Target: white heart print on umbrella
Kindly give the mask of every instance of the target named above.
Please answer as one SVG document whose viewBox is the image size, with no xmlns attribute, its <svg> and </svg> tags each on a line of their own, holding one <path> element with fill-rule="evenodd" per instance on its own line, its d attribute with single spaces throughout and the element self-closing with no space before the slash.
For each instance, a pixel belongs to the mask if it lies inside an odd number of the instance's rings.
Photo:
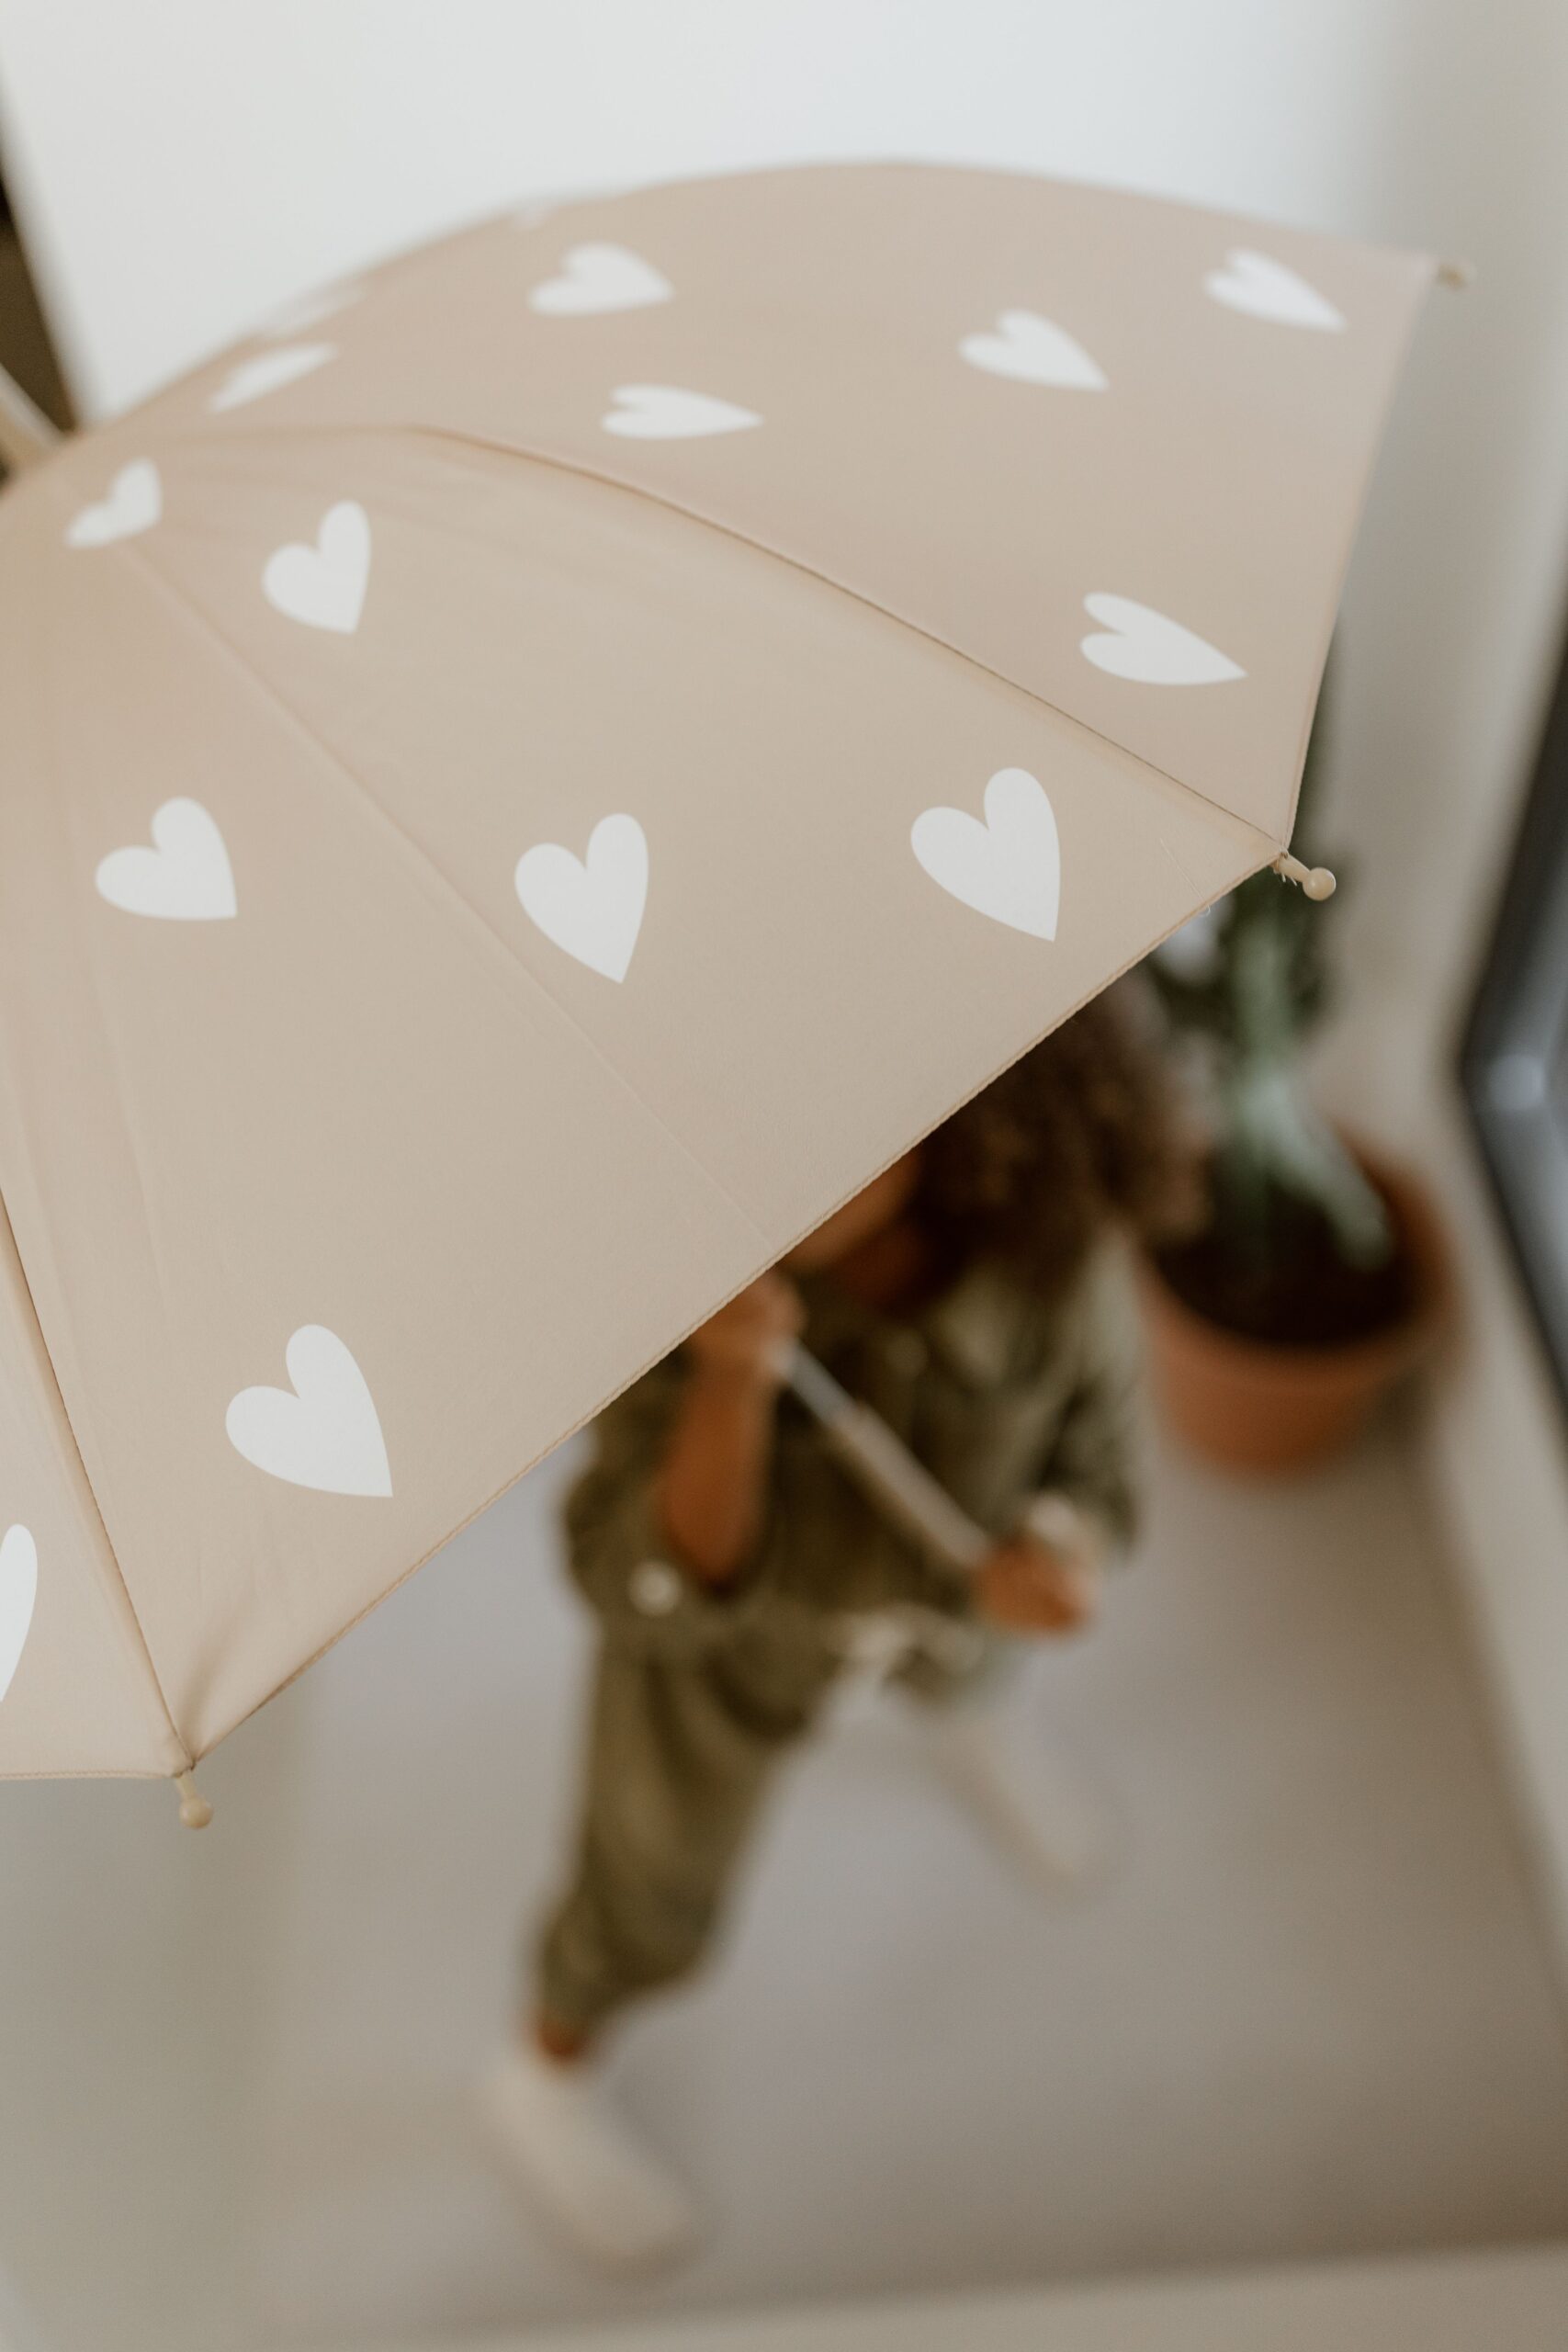
<svg viewBox="0 0 1568 2352">
<path fill-rule="evenodd" d="M 162 484 L 157 466 L 150 459 L 135 459 L 117 472 L 107 497 L 80 510 L 66 527 L 66 544 L 74 548 L 99 548 L 148 530 L 158 523 L 162 514 Z"/>
<path fill-rule="evenodd" d="M 294 345 L 260 353 L 234 367 L 208 401 L 210 413 L 220 413 L 246 404 L 311 374 L 337 356 L 334 345 L 321 344 Z"/>
<path fill-rule="evenodd" d="M 356 631 L 362 615 L 371 567 L 372 539 L 369 520 L 364 507 L 353 500 L 335 503 L 323 516 L 314 546 L 295 541 L 276 549 L 268 559 L 263 573 L 263 589 L 269 602 L 284 616 L 310 627 L 351 635 Z"/>
<path fill-rule="evenodd" d="M 530 308 L 547 315 L 586 315 L 605 313 L 656 304 L 670 300 L 674 289 L 661 273 L 632 251 L 611 243 L 592 243 L 572 247 L 564 254 L 561 274 L 535 287 L 529 297 Z"/>
<path fill-rule="evenodd" d="M 942 888 L 971 909 L 1010 927 L 1047 941 L 1055 938 L 1060 899 L 1060 849 L 1055 816 L 1044 789 L 1032 774 L 1018 767 L 994 773 L 985 788 L 983 821 L 964 810 L 944 805 L 928 808 L 914 820 L 910 839 L 918 862 Z"/>
<path fill-rule="evenodd" d="M 621 437 L 645 439 L 685 439 L 728 434 L 761 424 L 761 414 L 721 399 L 671 386 L 637 384 L 616 387 L 612 395 L 618 407 L 605 413 L 601 421 L 604 430 Z"/>
<path fill-rule="evenodd" d="M 1025 310 L 1010 310 L 999 314 L 996 331 L 968 334 L 958 345 L 960 355 L 969 365 L 998 376 L 1047 387 L 1089 390 L 1106 389 L 1108 379 L 1089 352 L 1068 333 L 1049 319 Z"/>
<path fill-rule="evenodd" d="M 38 1570 L 36 1545 L 29 1529 L 18 1522 L 11 1524 L 0 1543 L 0 1701 L 4 1700 L 17 1670 L 30 1629 L 36 1602 Z"/>
<path fill-rule="evenodd" d="M 1203 288 L 1212 299 L 1240 312 L 1272 322 L 1326 332 L 1343 331 L 1348 323 L 1343 314 L 1310 283 L 1285 266 L 1253 249 L 1233 249 L 1227 254 L 1224 266 L 1206 275 Z"/>
<path fill-rule="evenodd" d="M 224 1426 L 234 1448 L 256 1468 L 289 1484 L 349 1497 L 385 1498 L 393 1493 L 389 1464 L 378 1415 L 367 1384 L 351 1351 L 334 1332 L 318 1324 L 296 1329 L 286 1346 L 285 1362 L 292 1389 L 258 1385 L 240 1391 L 228 1406 Z"/>
<path fill-rule="evenodd" d="M 1157 610 L 1122 595 L 1098 592 L 1084 597 L 1085 609 L 1102 628 L 1081 639 L 1081 650 L 1092 664 L 1110 674 L 1128 681 L 1168 685 L 1206 684 L 1236 680 L 1247 675 L 1243 668 L 1199 635 Z"/>
<path fill-rule="evenodd" d="M 647 839 L 637 820 L 627 814 L 614 814 L 598 821 L 590 837 L 584 860 L 555 842 L 535 845 L 519 859 L 513 880 L 524 910 L 548 939 L 580 962 L 617 983 L 625 978 L 639 935 L 647 897 L 649 863 Z"/>
<path fill-rule="evenodd" d="M 151 826 L 152 846 L 130 845 L 109 853 L 100 862 L 94 876 L 97 891 L 107 902 L 131 914 L 169 920 L 212 921 L 231 918 L 237 913 L 237 899 L 231 866 L 220 830 L 208 811 L 193 798 L 175 797 L 155 809 Z"/>
</svg>

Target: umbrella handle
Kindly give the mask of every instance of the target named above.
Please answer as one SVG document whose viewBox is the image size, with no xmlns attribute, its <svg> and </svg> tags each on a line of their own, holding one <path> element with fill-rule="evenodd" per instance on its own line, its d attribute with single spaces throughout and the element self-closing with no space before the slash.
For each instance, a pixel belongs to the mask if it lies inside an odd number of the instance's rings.
<svg viewBox="0 0 1568 2352">
<path fill-rule="evenodd" d="M 779 1351 L 778 1365 L 785 1385 L 820 1426 L 832 1452 L 886 1515 L 942 1566 L 972 1574 L 995 1547 L 994 1539 L 964 1512 L 872 1408 L 853 1398 L 809 1351 L 790 1340 Z"/>
</svg>

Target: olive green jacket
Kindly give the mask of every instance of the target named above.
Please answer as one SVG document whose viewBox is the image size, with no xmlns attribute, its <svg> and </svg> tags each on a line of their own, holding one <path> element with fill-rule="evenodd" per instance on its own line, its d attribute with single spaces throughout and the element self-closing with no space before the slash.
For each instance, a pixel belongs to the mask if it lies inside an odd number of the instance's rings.
<svg viewBox="0 0 1568 2352">
<path fill-rule="evenodd" d="M 1017 1529 L 1042 1495 L 1065 1496 L 1113 1548 L 1129 1541 L 1135 1513 L 1136 1327 L 1122 1254 L 1104 1250 L 1062 1297 L 1042 1305 L 991 1263 L 978 1263 L 921 1311 L 897 1320 L 859 1306 L 823 1277 L 801 1281 L 808 1314 L 803 1340 L 852 1393 L 873 1407 L 969 1514 L 999 1538 Z M 818 1429 L 787 1393 L 781 1396 L 763 1528 L 750 1560 L 724 1588 L 706 1586 L 679 1569 L 659 1520 L 654 1491 L 685 1380 L 679 1349 L 612 1403 L 595 1422 L 595 1458 L 570 1494 L 566 1513 L 571 1572 L 614 1643 L 673 1657 L 727 1645 L 842 1652 L 844 1630 L 883 1612 L 914 1610 L 964 1617 L 970 1607 L 964 1578 L 934 1565 L 886 1520 L 828 1451 Z"/>
</svg>

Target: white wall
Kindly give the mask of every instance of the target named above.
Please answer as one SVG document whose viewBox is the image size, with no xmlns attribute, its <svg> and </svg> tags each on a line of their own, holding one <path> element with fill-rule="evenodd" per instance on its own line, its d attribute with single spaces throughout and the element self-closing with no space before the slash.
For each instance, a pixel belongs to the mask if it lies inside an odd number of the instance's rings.
<svg viewBox="0 0 1568 2352">
<path fill-rule="evenodd" d="M 1433 1181 L 1455 1241 L 1456 1323 L 1425 1429 L 1427 1464 L 1472 1605 L 1568 1987 L 1568 1448 L 1562 1420 L 1454 1084 L 1454 1047 L 1490 925 L 1562 644 L 1568 568 L 1568 17 L 1557 0 L 1515 0 L 1485 12 L 1462 0 L 1430 0 L 1412 16 L 1404 68 L 1369 167 L 1365 196 L 1381 218 L 1428 213 L 1481 273 L 1472 290 L 1429 319 L 1380 471 L 1344 607 L 1335 822 L 1360 868 L 1346 926 L 1351 984 L 1328 1057 L 1329 1091 L 1348 1114 L 1411 1150 Z"/>
<path fill-rule="evenodd" d="M 1457 1554 L 1467 1568 L 1476 1634 L 1503 1703 L 1498 1711 L 1546 1902 L 1554 1918 L 1561 1974 L 1568 1992 L 1568 1458 L 1562 1442 L 1560 1408 L 1506 1261 L 1487 1187 L 1471 1149 L 1457 1100 L 1436 1089 L 1414 1132 L 1424 1163 L 1436 1178 L 1462 1271 L 1457 1328 L 1433 1396 L 1425 1432 L 1427 1465 Z"/>
<path fill-rule="evenodd" d="M 1443 1111 L 1443 1071 L 1558 644 L 1568 562 L 1568 9 L 1551 0 L 0 0 L 0 137 L 75 390 L 90 414 L 122 405 L 292 291 L 403 243 L 532 193 L 786 158 L 882 153 L 983 160 L 1123 182 L 1470 256 L 1481 279 L 1465 298 L 1437 297 L 1418 344 L 1347 596 L 1335 826 L 1361 871 L 1344 924 L 1352 1006 L 1328 1059 L 1336 1098 L 1393 1137 L 1422 1132 L 1472 1232 L 1478 1299 L 1462 1374 L 1445 1391 L 1438 1464 L 1470 1546 L 1476 1607 L 1517 1727 L 1526 1788 L 1568 1911 L 1568 1757 L 1552 1733 L 1568 1658 L 1568 1537 L 1562 1523 L 1560 1437 L 1471 1182 L 1463 1131 Z M 1506 1559 L 1486 1538 L 1507 1505 Z"/>
<path fill-rule="evenodd" d="M 809 156 L 890 153 L 992 161 L 1183 193 L 1342 227 L 1367 225 L 1440 240 L 1464 224 L 1418 204 L 1370 204 L 1382 124 L 1398 101 L 1413 8 L 1381 0 L 0 0 L 2 127 L 76 388 L 90 413 L 123 405 L 296 287 L 526 194 Z"/>
</svg>

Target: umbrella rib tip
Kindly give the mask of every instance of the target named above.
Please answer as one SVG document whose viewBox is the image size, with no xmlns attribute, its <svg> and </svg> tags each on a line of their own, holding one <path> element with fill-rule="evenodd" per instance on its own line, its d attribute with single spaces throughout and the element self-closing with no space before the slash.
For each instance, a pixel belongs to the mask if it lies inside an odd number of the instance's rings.
<svg viewBox="0 0 1568 2352">
<path fill-rule="evenodd" d="M 196 1787 L 193 1771 L 188 1769 L 175 1777 L 180 1793 L 179 1818 L 182 1826 L 194 1829 L 206 1828 L 213 1818 L 213 1808 L 210 1803 Z"/>
<path fill-rule="evenodd" d="M 1273 869 L 1281 878 L 1301 888 L 1307 898 L 1315 901 L 1325 900 L 1333 895 L 1337 888 L 1337 876 L 1325 866 L 1309 867 L 1287 852 L 1282 852 L 1273 862 Z"/>
</svg>

